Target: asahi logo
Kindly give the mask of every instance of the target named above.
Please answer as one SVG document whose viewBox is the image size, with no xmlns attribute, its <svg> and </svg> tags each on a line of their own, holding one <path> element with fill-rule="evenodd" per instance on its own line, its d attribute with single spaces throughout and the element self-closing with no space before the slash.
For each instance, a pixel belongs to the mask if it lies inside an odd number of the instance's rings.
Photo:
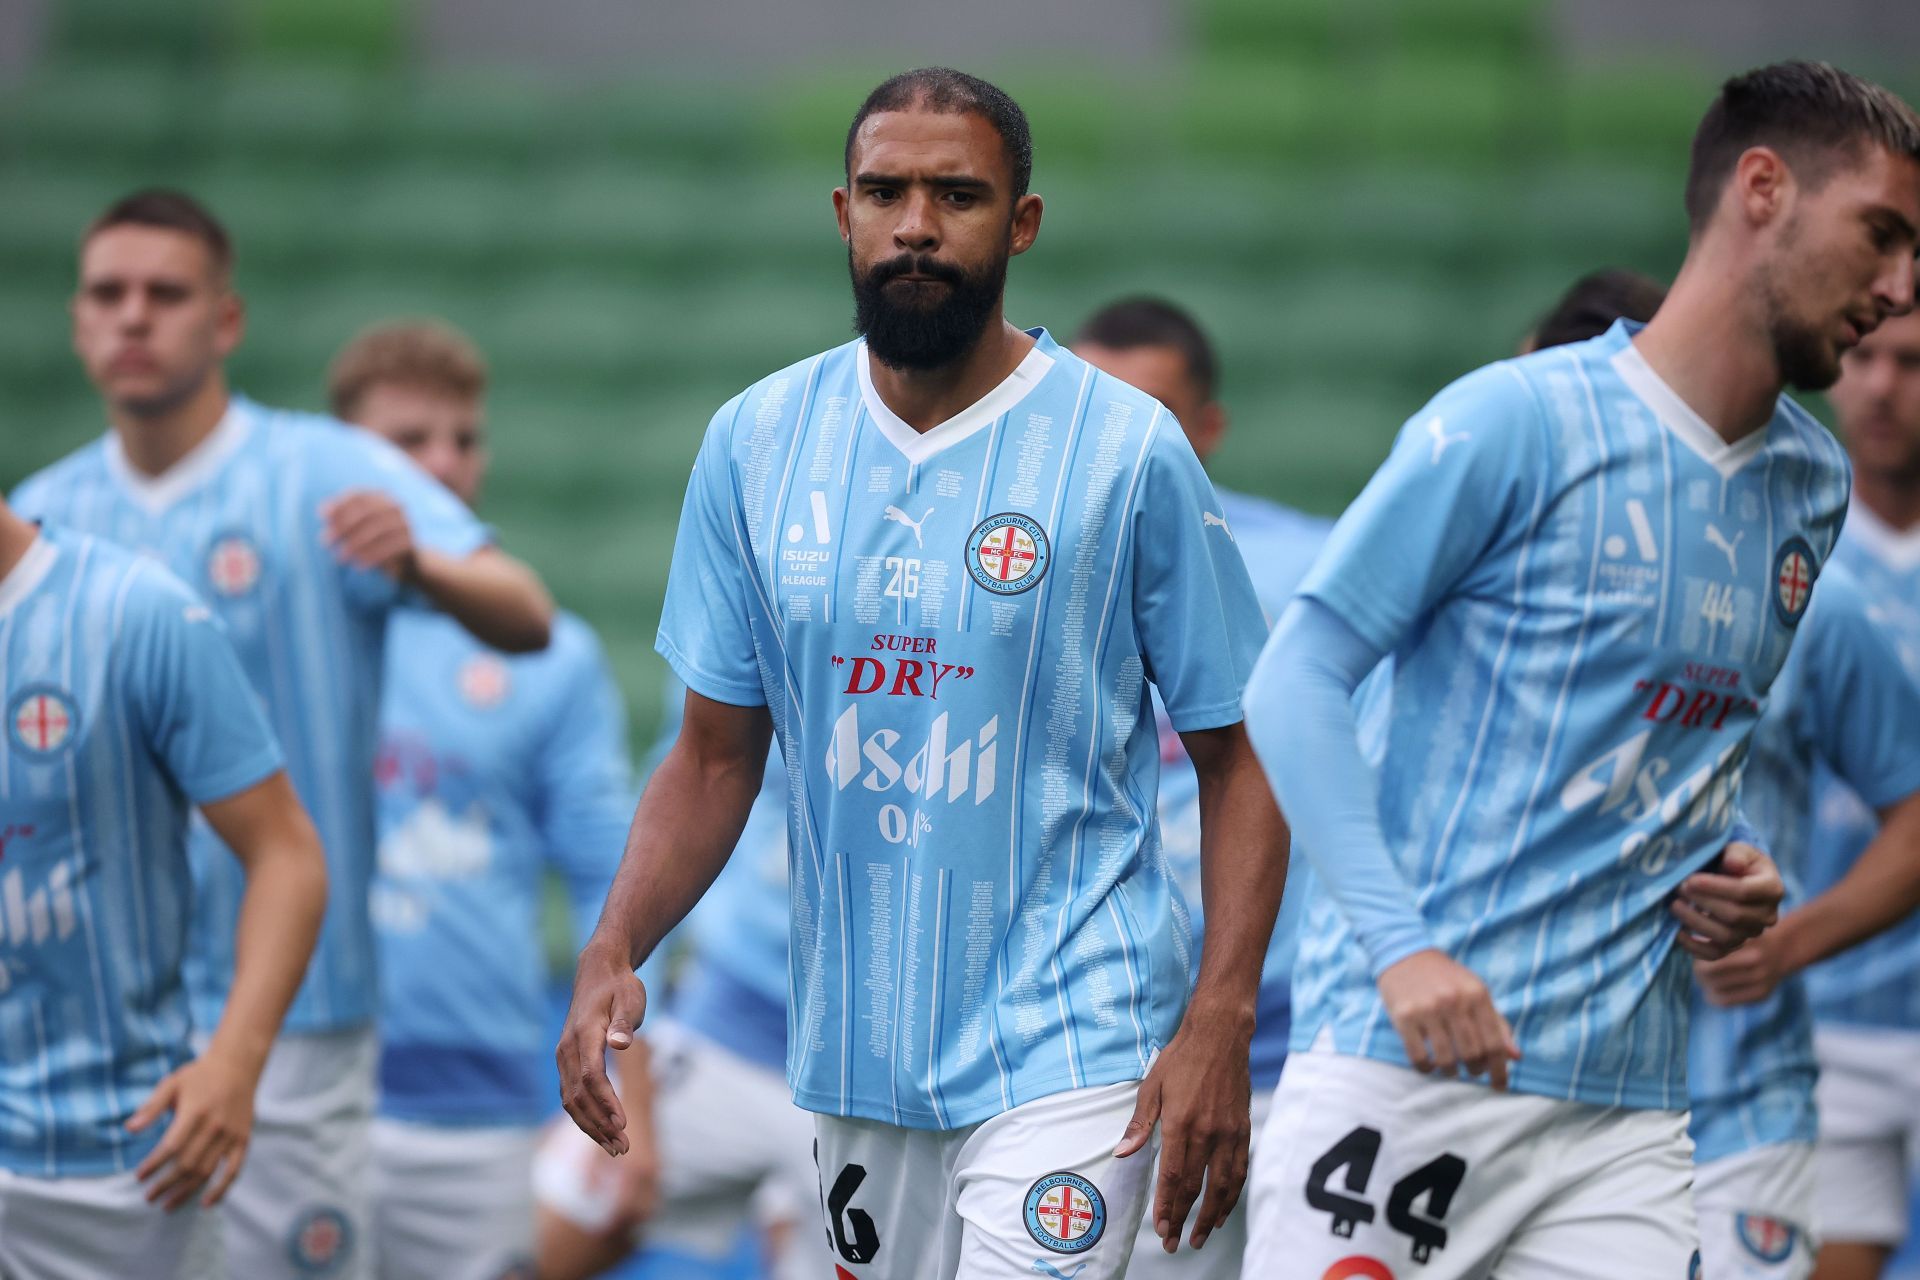
<svg viewBox="0 0 1920 1280">
<path fill-rule="evenodd" d="M 971 796 L 974 804 L 984 803 L 994 792 L 996 783 L 998 716 L 991 718 L 973 737 L 953 736 L 949 712 L 943 712 L 932 721 L 924 741 L 915 746 L 894 729 L 881 727 L 863 735 L 859 717 L 859 705 L 849 705 L 836 720 L 824 763 L 836 790 L 845 790 L 857 782 L 869 791 L 881 793 L 900 788 L 930 800 L 943 797 L 954 803 Z"/>
</svg>

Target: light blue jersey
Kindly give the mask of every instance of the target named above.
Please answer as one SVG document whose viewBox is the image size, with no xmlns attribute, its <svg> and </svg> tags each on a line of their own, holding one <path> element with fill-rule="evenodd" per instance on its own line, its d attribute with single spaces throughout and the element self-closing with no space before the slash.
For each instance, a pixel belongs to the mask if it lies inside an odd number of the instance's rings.
<svg viewBox="0 0 1920 1280">
<path fill-rule="evenodd" d="M 161 1079 L 191 1058 L 189 1009 L 181 972 L 193 902 L 187 847 L 190 806 L 224 799 L 258 784 L 280 769 L 280 755 L 232 647 L 208 609 L 161 567 L 79 534 L 47 528 L 0 585 L 0 876 L 0 1169 L 46 1177 L 90 1176 L 129 1171 L 158 1143 L 164 1126 L 134 1136 L 124 1125 Z"/>
<path fill-rule="evenodd" d="M 1406 1062 L 1373 980 L 1381 964 L 1434 944 L 1485 979 L 1525 1054 L 1511 1076 L 1515 1090 L 1606 1105 L 1683 1109 L 1690 973 L 1668 905 L 1679 882 L 1717 857 L 1726 841 L 1750 736 L 1841 525 L 1849 475 L 1842 450 L 1815 420 L 1783 397 L 1770 424 L 1730 447 L 1656 376 L 1619 325 L 1600 338 L 1487 367 L 1450 386 L 1408 423 L 1379 473 L 1343 518 L 1300 591 L 1394 663 L 1377 804 L 1388 856 L 1410 893 L 1386 927 L 1351 921 L 1335 904 L 1339 851 L 1307 849 L 1328 892 L 1314 895 L 1298 961 L 1293 1046 L 1304 1048 L 1325 1032 L 1337 1051 Z M 1250 707 L 1250 718 L 1285 721 L 1286 706 Z"/>
<path fill-rule="evenodd" d="M 1251 496 L 1218 489 L 1222 509 L 1269 623 L 1276 620 L 1313 562 L 1333 523 Z M 1157 700 L 1155 706 L 1161 753 L 1158 812 L 1164 853 L 1183 891 L 1197 934 L 1202 930 L 1199 781 L 1181 740 Z M 1304 906 L 1304 866 L 1290 863 L 1288 881 L 1263 968 L 1251 1058 L 1253 1087 L 1258 1091 L 1276 1086 L 1286 1055 L 1289 1024 L 1292 962 Z"/>
<path fill-rule="evenodd" d="M 321 504 L 353 490 L 378 489 L 402 504 L 419 546 L 462 557 L 486 542 L 486 531 L 454 497 L 384 441 L 326 418 L 269 410 L 236 396 L 216 431 L 159 478 L 134 470 L 112 433 L 26 481 L 13 498 L 15 509 L 152 554 L 203 596 L 222 620 L 286 753 L 291 779 L 319 832 L 328 859 L 329 897 L 318 948 L 282 1030 L 312 1032 L 364 1025 L 375 1013 L 376 986 L 367 894 L 374 858 L 373 768 L 386 620 L 403 595 L 387 575 L 342 564 L 325 542 Z M 189 948 L 187 976 L 196 1028 L 210 1030 L 221 1014 L 233 969 L 233 937 L 244 880 L 232 856 L 203 825 L 195 825 L 191 847 L 198 896 Z"/>
<path fill-rule="evenodd" d="M 1808 970 L 1808 987 L 1817 1022 L 1920 1031 L 1920 915 L 1853 949 Z M 1854 504 L 1834 557 L 1862 584 L 1874 618 L 1886 632 L 1909 676 L 1920 682 L 1920 530 L 1895 531 L 1862 504 Z M 1847 872 L 1878 830 L 1877 806 L 1826 769 L 1816 772 L 1814 814 L 1807 876 L 1809 893 L 1823 892 Z"/>
<path fill-rule="evenodd" d="M 550 1062 L 540 918 L 545 873 L 556 870 L 565 880 L 580 942 L 591 932 L 621 857 L 635 802 L 623 702 L 594 633 L 576 616 L 559 614 L 547 650 L 508 657 L 486 647 L 444 614 L 404 608 L 392 617 L 377 778 L 380 834 L 372 900 L 380 963 L 381 1110 L 402 1120 L 459 1125 L 539 1124 L 551 1111 Z"/>
<path fill-rule="evenodd" d="M 1920 722 L 1920 688 L 1903 669 L 1887 636 L 1869 616 L 1872 605 L 1836 555 L 1828 565 L 1789 659 L 1775 683 L 1753 741 L 1742 791 L 1744 812 L 1760 833 L 1789 886 L 1789 909 L 1800 901 L 1811 820 L 1813 776 L 1818 762 L 1881 808 L 1920 790 L 1920 742 L 1912 731 Z M 1812 1043 L 1812 1018 L 1804 985 L 1796 975 L 1764 1003 L 1717 1008 L 1695 987 L 1689 1068 L 1692 1134 L 1702 1163 L 1783 1141 L 1813 1141 L 1816 1131 L 1813 1090 L 1817 1072 Z"/>
<path fill-rule="evenodd" d="M 1193 943 L 1182 898 L 1161 854 L 1153 808 L 1159 756 L 1148 692 L 1155 684 L 1181 731 L 1230 725 L 1264 629 L 1259 605 L 1210 486 L 1181 431 L 1162 407 L 1035 332 L 1036 345 L 1016 371 L 972 407 L 924 434 L 902 423 L 872 390 L 864 343 L 850 343 L 759 382 L 715 416 L 694 471 L 677 541 L 658 647 L 688 686 L 718 701 L 770 707 L 788 774 L 792 850 L 789 1077 L 803 1108 L 918 1128 L 959 1128 L 1056 1091 L 1138 1079 L 1175 1030 L 1191 983 Z"/>
</svg>

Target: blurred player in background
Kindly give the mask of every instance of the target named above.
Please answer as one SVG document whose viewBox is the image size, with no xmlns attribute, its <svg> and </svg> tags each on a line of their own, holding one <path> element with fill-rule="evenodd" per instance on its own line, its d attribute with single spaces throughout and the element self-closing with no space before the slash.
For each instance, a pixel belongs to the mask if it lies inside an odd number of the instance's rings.
<svg viewBox="0 0 1920 1280">
<path fill-rule="evenodd" d="M 1073 352 L 1095 366 L 1150 395 L 1176 416 L 1201 463 L 1206 464 L 1226 437 L 1229 416 L 1217 397 L 1217 357 L 1205 333 L 1188 313 L 1164 301 L 1139 297 L 1111 303 L 1084 322 L 1072 345 Z M 1221 514 L 1247 567 L 1268 621 L 1278 617 L 1323 544 L 1332 522 L 1216 486 Z M 1262 972 L 1250 1063 L 1252 1141 L 1256 1143 L 1281 1072 L 1288 1035 L 1292 960 L 1303 897 L 1298 891 L 1301 872 L 1290 863 L 1289 879 Z M 1157 809 L 1163 852 L 1195 918 L 1202 900 L 1200 792 L 1197 775 L 1164 710 L 1155 699 L 1161 761 Z M 1238 1277 L 1246 1242 L 1246 1213 L 1242 1204 L 1229 1215 L 1204 1251 L 1165 1254 L 1149 1214 L 1142 1218 L 1130 1277 Z"/>
<path fill-rule="evenodd" d="M 1837 535 L 1846 504 L 1847 462 L 1827 432 L 1780 390 L 1831 384 L 1842 353 L 1886 316 L 1911 309 L 1920 191 L 1920 120 L 1893 95 L 1828 66 L 1789 62 L 1729 80 L 1697 130 L 1686 201 L 1693 232 L 1681 274 L 1651 323 L 1482 369 L 1448 388 L 1409 422 L 1388 461 L 1340 523 L 1269 645 L 1249 695 L 1251 730 L 1312 859 L 1317 886 L 1300 960 L 1293 1043 L 1255 1178 L 1252 1255 L 1293 1258 L 1307 1276 L 1416 1265 L 1429 1280 L 1495 1275 L 1684 1276 L 1697 1261 L 1684 1055 L 1692 956 L 1719 958 L 1771 924 L 1784 888 L 1734 808 L 1748 743 Z M 1395 658 L 1387 738 L 1377 778 L 1360 755 L 1351 694 L 1386 654 Z"/>
<path fill-rule="evenodd" d="M 31 525 L 0 503 L 0 919 L 0 1274 L 48 1280 L 127 1276 L 196 1280 L 222 1272 L 216 1205 L 243 1167 L 260 1071 L 313 948 L 326 898 L 324 856 L 234 651 L 211 612 L 162 567 L 82 534 Z M 194 805 L 236 858 L 244 879 L 231 992 L 220 1021 L 196 1056 L 181 968 L 194 901 L 186 834 Z"/>
<path fill-rule="evenodd" d="M 1653 278 L 1629 269 L 1611 268 L 1592 272 L 1573 283 L 1521 343 L 1520 354 L 1583 341 L 1603 334 L 1622 318 L 1643 324 L 1651 320 L 1665 296 L 1666 287 Z"/>
<path fill-rule="evenodd" d="M 375 1080 L 375 973 L 367 893 L 375 852 L 373 773 L 387 616 L 410 597 L 443 609 L 488 641 L 513 649 L 541 648 L 548 638 L 552 606 L 534 575 L 490 546 L 488 532 L 448 493 L 390 446 L 329 419 L 268 409 L 230 392 L 222 365 L 243 337 L 244 308 L 232 285 L 232 250 L 225 230 L 200 204 L 177 192 L 145 191 L 116 202 L 86 230 L 72 312 L 74 349 L 104 400 L 111 429 L 104 438 L 26 481 L 16 497 L 19 509 L 153 554 L 198 591 L 223 621 L 287 757 L 289 774 L 319 833 L 328 859 L 329 899 L 318 948 L 261 1079 L 253 1156 L 227 1203 L 228 1262 L 235 1276 L 363 1275 L 371 1118 Z M 214 832 L 196 828 L 192 848 L 197 897 L 186 970 L 195 1027 L 203 1034 L 217 1023 L 231 986 L 241 877 Z"/>
<path fill-rule="evenodd" d="M 373 1254 L 380 1280 L 485 1280 L 532 1273 L 535 1242 L 531 1165 L 541 1124 L 552 1113 L 546 1062 L 547 1017 L 540 916 L 546 874 L 557 872 L 566 886 L 579 941 L 591 932 L 618 861 L 634 798 L 623 701 L 593 631 L 571 613 L 556 615 L 551 644 L 539 654 L 507 655 L 482 643 L 444 613 L 403 607 L 389 618 L 379 761 L 379 844 L 372 907 L 380 960 L 380 1091 L 374 1132 Z M 491 466 L 485 419 L 486 367 L 470 340 L 440 323 L 378 325 L 353 339 L 331 366 L 328 393 L 333 414 L 386 438 L 472 509 Z M 644 1215 L 649 1189 L 638 1186 L 621 1212 Z M 641 1154 L 621 1172 L 646 1168 Z"/>
<path fill-rule="evenodd" d="M 603 923 L 583 954 L 559 1061 L 569 1113 L 604 1146 L 622 1149 L 624 1118 L 603 1076 L 604 1047 L 628 1045 L 646 1004 L 633 970 L 714 880 L 744 825 L 776 729 L 791 790 L 790 1082 L 815 1121 L 825 1226 L 844 1276 L 1123 1275 L 1148 1191 L 1156 1133 L 1163 1149 L 1154 1220 L 1174 1248 L 1205 1183 L 1191 1238 L 1200 1245 L 1236 1202 L 1246 1160 L 1248 1053 L 1260 966 L 1284 879 L 1286 832 L 1240 730 L 1239 690 L 1264 627 L 1257 599 L 1191 448 L 1162 406 L 1002 316 L 1006 265 L 1040 230 L 1025 115 L 995 87 L 950 69 L 923 69 L 886 81 L 859 108 L 847 138 L 847 186 L 834 192 L 863 337 L 760 382 L 715 415 L 689 486 L 658 646 L 689 687 L 683 731 L 646 790 Z M 1148 683 L 1155 682 L 1201 776 L 1207 932 L 1197 985 L 1148 803 L 1158 776 Z"/>
<path fill-rule="evenodd" d="M 1824 1239 L 1817 1274 L 1821 1280 L 1875 1280 L 1908 1232 L 1911 1195 L 1910 1172 L 1920 1134 L 1920 921 L 1911 921 L 1889 935 L 1809 972 L 1808 981 L 1817 1027 L 1819 1138 L 1816 1153 L 1816 1216 Z M 1842 358 L 1842 375 L 1829 394 L 1854 468 L 1853 502 L 1835 557 L 1863 584 L 1877 620 L 1889 631 L 1908 673 L 1920 681 L 1920 315 L 1885 323 Z M 1822 890 L 1860 862 L 1881 818 L 1875 799 L 1829 776 L 1818 784 L 1808 889 Z"/>
<path fill-rule="evenodd" d="M 692 945 L 663 1014 L 650 1015 L 643 1037 L 653 1071 L 652 1122 L 660 1169 L 658 1211 L 639 1233 L 619 1210 L 613 1190 L 633 1153 L 613 1158 L 571 1123 L 556 1124 L 541 1151 L 535 1182 L 540 1204 L 539 1274 L 543 1280 L 584 1280 L 618 1265 L 641 1241 L 689 1259 L 729 1259 L 744 1225 L 760 1229 L 767 1274 L 778 1280 L 805 1280 L 827 1274 L 832 1263 L 816 1227 L 818 1196 L 811 1115 L 794 1105 L 786 1080 L 789 899 L 786 772 L 777 753 L 771 759 L 734 854 L 680 931 Z M 680 732 L 686 686 L 669 678 L 662 732 L 652 759 L 657 766 Z M 640 1110 L 624 1080 L 621 1095 L 631 1125 Z"/>
</svg>

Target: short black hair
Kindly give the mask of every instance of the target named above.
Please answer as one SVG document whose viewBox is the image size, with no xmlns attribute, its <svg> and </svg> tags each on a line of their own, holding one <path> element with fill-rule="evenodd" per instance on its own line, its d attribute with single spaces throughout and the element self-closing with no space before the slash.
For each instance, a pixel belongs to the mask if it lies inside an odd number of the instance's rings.
<svg viewBox="0 0 1920 1280">
<path fill-rule="evenodd" d="M 851 158 L 858 130 L 869 116 L 878 112 L 901 111 L 916 108 L 943 114 L 975 114 L 989 121 L 1001 138 L 1012 177 L 1014 200 L 1028 193 L 1031 176 L 1033 149 L 1027 116 L 1008 94 L 985 80 L 948 67 L 929 67 L 911 70 L 891 77 L 871 91 L 855 114 L 847 135 L 844 160 L 849 181 L 852 177 Z"/>
<path fill-rule="evenodd" d="M 1538 350 L 1591 339 L 1607 331 L 1616 320 L 1624 318 L 1644 323 L 1652 318 L 1666 297 L 1666 287 L 1650 276 L 1627 269 L 1604 269 L 1587 274 L 1576 281 L 1533 329 L 1533 349 Z"/>
<path fill-rule="evenodd" d="M 183 232 L 201 241 L 209 251 L 217 272 L 223 276 L 231 272 L 234 256 L 231 240 L 223 224 L 200 202 L 177 189 L 149 188 L 134 192 L 115 201 L 89 224 L 81 240 L 83 246 L 98 234 L 113 227 L 131 225 L 163 228 Z"/>
<path fill-rule="evenodd" d="M 1708 223 L 1740 155 L 1753 146 L 1768 146 L 1779 152 L 1801 182 L 1816 187 L 1830 176 L 1835 161 L 1873 144 L 1920 161 L 1920 119 L 1909 105 L 1889 90 L 1826 63 L 1796 60 L 1767 65 L 1727 80 L 1709 107 L 1694 136 L 1684 202 L 1691 227 L 1696 233 Z"/>
<path fill-rule="evenodd" d="M 1178 306 L 1159 298 L 1142 296 L 1120 299 L 1101 308 L 1082 324 L 1072 343 L 1088 343 L 1119 351 L 1148 347 L 1168 347 L 1178 350 L 1185 359 L 1190 376 L 1205 399 L 1213 399 L 1217 381 L 1217 361 L 1211 342 L 1192 315 Z"/>
</svg>

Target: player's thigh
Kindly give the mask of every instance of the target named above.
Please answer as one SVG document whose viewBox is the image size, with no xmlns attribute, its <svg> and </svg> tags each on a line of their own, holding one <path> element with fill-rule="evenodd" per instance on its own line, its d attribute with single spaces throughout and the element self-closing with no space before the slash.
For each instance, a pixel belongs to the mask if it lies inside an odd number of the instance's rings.
<svg viewBox="0 0 1920 1280">
<path fill-rule="evenodd" d="M 39 1179 L 9 1174 L 0 1176 L 0 1275 L 35 1280 L 96 1280 L 100 1277 L 149 1277 L 153 1280 L 198 1280 L 225 1275 L 218 1210 L 201 1209 L 196 1200 L 170 1214 L 145 1200 L 146 1187 L 130 1173 L 99 1177 Z"/>
<path fill-rule="evenodd" d="M 968 1131 L 943 1132 L 907 1129 L 871 1121 L 819 1115 L 815 1117 L 821 1211 L 836 1270 L 824 1274 L 853 1276 L 854 1280 L 947 1280 L 955 1275 L 959 1254 L 960 1228 L 955 1206 L 954 1155 Z"/>
<path fill-rule="evenodd" d="M 1695 1167 L 1694 1202 L 1699 1229 L 1703 1276 L 1716 1280 L 1805 1280 L 1812 1275 L 1816 1246 L 1810 1230 L 1813 1220 L 1813 1149 L 1807 1142 L 1774 1143 Z"/>
<path fill-rule="evenodd" d="M 956 1172 L 958 1212 L 962 1222 L 960 1277 L 1039 1274 L 1101 1280 L 1126 1274 L 1138 1224 L 1150 1196 L 1158 1138 L 1126 1160 L 1115 1159 L 1112 1153 L 1135 1109 L 1138 1081 L 1063 1092 L 1026 1103 L 980 1124 L 960 1147 Z"/>
<path fill-rule="evenodd" d="M 225 1246 L 230 1274 L 252 1280 L 364 1280 L 372 1274 L 367 1240 L 370 1235 L 371 1134 L 377 1047 L 370 1031 L 283 1037 L 273 1047 L 256 1098 L 255 1123 L 247 1161 L 225 1204 Z"/>
<path fill-rule="evenodd" d="M 451 1128 L 379 1120 L 374 1127 L 373 1256 L 379 1280 L 495 1280 L 532 1273 L 535 1233 L 530 1169 L 537 1138 L 532 1128 Z"/>
<path fill-rule="evenodd" d="M 1815 1092 L 1820 1126 L 1815 1155 L 1814 1216 L 1823 1240 L 1897 1248 L 1908 1232 L 1908 1167 L 1909 1117 L 1917 1103 L 1909 1090 L 1920 1089 L 1920 1082 L 1910 1082 L 1887 1038 L 1871 1032 L 1820 1030 L 1815 1037 L 1821 1075 Z"/>
<path fill-rule="evenodd" d="M 1548 1197 L 1517 1228 L 1492 1270 L 1493 1280 L 1616 1280 L 1623 1276 L 1688 1280 L 1699 1268 L 1698 1230 L 1692 1203 L 1693 1161 L 1684 1112 L 1595 1108 L 1583 1104 L 1555 1102 L 1555 1121 L 1537 1132 L 1533 1139 L 1552 1161 Z"/>
</svg>

